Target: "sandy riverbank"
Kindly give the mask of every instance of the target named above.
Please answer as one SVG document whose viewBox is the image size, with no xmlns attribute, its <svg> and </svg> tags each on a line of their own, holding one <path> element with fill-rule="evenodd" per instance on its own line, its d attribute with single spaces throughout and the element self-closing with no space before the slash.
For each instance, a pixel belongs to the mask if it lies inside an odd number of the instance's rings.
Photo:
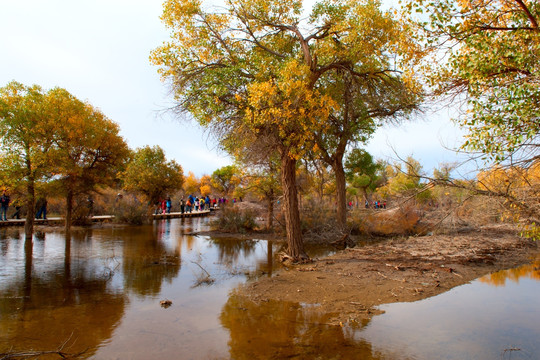
<svg viewBox="0 0 540 360">
<path fill-rule="evenodd" d="M 531 261 L 539 253 L 538 244 L 533 241 L 519 237 L 517 230 L 504 226 L 490 226 L 464 232 L 446 235 L 420 236 L 387 240 L 363 247 L 348 248 L 324 259 L 315 259 L 313 263 L 289 266 L 275 276 L 246 284 L 241 290 L 241 294 L 254 302 L 263 302 L 271 299 L 311 304 L 318 304 L 323 312 L 332 313 L 332 322 L 337 324 L 367 319 L 378 313 L 377 305 L 396 302 L 410 302 L 433 296 L 487 274 L 503 269 L 511 268 Z"/>
</svg>

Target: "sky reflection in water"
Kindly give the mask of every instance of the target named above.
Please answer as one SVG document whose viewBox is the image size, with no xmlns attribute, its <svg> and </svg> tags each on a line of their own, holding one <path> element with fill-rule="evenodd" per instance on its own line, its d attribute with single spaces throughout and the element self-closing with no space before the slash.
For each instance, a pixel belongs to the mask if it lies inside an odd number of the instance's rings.
<svg viewBox="0 0 540 360">
<path fill-rule="evenodd" d="M 502 350 L 514 347 L 523 349 L 511 354 L 513 359 L 532 359 L 540 353 L 536 342 L 540 335 L 537 300 L 540 290 L 538 269 L 520 269 L 491 275 L 436 297 L 413 303 L 401 303 L 382 306 L 386 313 L 354 328 L 325 325 L 329 315 L 318 313 L 317 307 L 273 301 L 255 304 L 237 295 L 234 289 L 249 279 L 273 274 L 272 256 L 280 245 L 256 240 L 242 241 L 191 235 L 208 227 L 206 218 L 154 222 L 154 226 L 101 228 L 75 231 L 68 242 L 62 233 L 48 232 L 35 236 L 32 249 L 27 247 L 19 229 L 0 229 L 0 353 L 12 349 L 54 349 L 68 338 L 69 353 L 88 349 L 86 356 L 92 358 L 146 359 L 151 358 L 213 359 L 350 358 L 375 359 L 500 359 Z M 165 310 L 158 303 L 164 299 L 172 300 L 173 305 Z M 328 249 L 311 249 L 311 256 L 322 256 Z M 200 281 L 209 275 L 214 282 Z"/>
<path fill-rule="evenodd" d="M 533 264 L 491 274 L 432 298 L 412 303 L 399 303 L 380 306 L 386 313 L 373 319 L 367 328 L 357 336 L 373 344 L 376 349 L 381 349 L 388 356 L 394 354 L 397 358 L 438 359 L 540 359 L 540 308 L 538 304 L 540 293 L 540 257 Z"/>
</svg>

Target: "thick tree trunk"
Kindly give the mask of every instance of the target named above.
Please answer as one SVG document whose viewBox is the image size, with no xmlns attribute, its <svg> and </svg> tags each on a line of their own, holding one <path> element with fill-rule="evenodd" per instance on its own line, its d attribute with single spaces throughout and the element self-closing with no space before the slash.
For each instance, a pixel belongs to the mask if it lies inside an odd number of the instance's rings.
<svg viewBox="0 0 540 360">
<path fill-rule="evenodd" d="M 368 202 L 369 204 L 369 196 L 367 190 L 367 188 L 365 187 L 363 188 L 362 189 L 364 197 L 364 202 Z"/>
<path fill-rule="evenodd" d="M 35 214 L 35 190 L 33 178 L 30 176 L 26 187 L 27 191 L 26 205 L 27 207 L 25 223 L 24 227 L 25 231 L 25 239 L 31 239 L 33 235 L 34 222 Z"/>
<path fill-rule="evenodd" d="M 332 165 L 332 167 L 335 173 L 336 182 L 337 202 L 337 220 L 338 224 L 342 229 L 346 228 L 347 214 L 346 186 L 345 173 L 342 161 L 340 160 L 335 160 Z"/>
<path fill-rule="evenodd" d="M 267 230 L 269 230 L 273 229 L 273 225 L 274 205 L 274 194 L 272 190 L 269 195 L 267 197 Z"/>
<path fill-rule="evenodd" d="M 295 261 L 300 261 L 309 259 L 304 250 L 301 228 L 300 219 L 298 197 L 296 183 L 296 160 L 290 157 L 287 151 L 283 151 L 281 154 L 281 161 L 282 173 L 281 177 L 284 197 L 284 210 L 288 245 L 287 254 L 289 256 Z"/>
</svg>

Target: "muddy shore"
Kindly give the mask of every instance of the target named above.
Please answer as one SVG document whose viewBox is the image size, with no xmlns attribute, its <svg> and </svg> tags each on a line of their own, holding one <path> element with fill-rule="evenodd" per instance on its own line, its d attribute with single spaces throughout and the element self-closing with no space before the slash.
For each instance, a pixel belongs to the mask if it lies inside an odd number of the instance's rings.
<svg viewBox="0 0 540 360">
<path fill-rule="evenodd" d="M 324 259 L 316 259 L 310 264 L 286 266 L 284 270 L 272 277 L 262 278 L 255 282 L 248 283 L 242 287 L 239 293 L 256 303 L 272 300 L 290 301 L 307 304 L 317 304 L 322 312 L 331 314 L 331 323 L 361 322 L 379 313 L 378 305 L 396 302 L 410 302 L 434 296 L 487 274 L 528 263 L 539 254 L 538 243 L 521 237 L 515 229 L 502 226 L 491 226 L 454 234 L 411 237 L 386 240 L 368 246 L 348 248 Z"/>
</svg>

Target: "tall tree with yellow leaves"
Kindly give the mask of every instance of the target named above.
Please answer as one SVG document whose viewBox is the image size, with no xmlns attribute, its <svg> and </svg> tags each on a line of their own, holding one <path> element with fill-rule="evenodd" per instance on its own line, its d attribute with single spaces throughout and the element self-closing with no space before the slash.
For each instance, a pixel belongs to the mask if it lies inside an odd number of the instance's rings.
<svg viewBox="0 0 540 360">
<path fill-rule="evenodd" d="M 56 88 L 49 91 L 46 97 L 49 110 L 48 115 L 55 123 L 55 128 L 53 140 L 54 146 L 50 156 L 54 163 L 54 171 L 62 185 L 66 198 L 66 211 L 65 222 L 66 232 L 71 227 L 74 202 L 78 195 L 88 195 L 100 186 L 109 185 L 115 180 L 120 171 L 120 167 L 128 160 L 129 149 L 125 141 L 119 134 L 119 126 L 90 104 L 81 101 L 64 89 Z"/>
<path fill-rule="evenodd" d="M 416 57 L 420 56 L 418 44 L 414 40 L 407 25 L 396 18 L 390 10 L 382 11 L 379 1 L 323 1 L 315 5 L 311 21 L 325 27 L 330 36 L 323 37 L 314 44 L 313 54 L 318 64 L 312 71 L 316 77 L 315 87 L 322 93 L 332 98 L 336 105 L 331 111 L 327 120 L 328 127 L 314 131 L 320 158 L 333 169 L 336 180 L 337 224 L 346 227 L 346 178 L 343 163 L 345 154 L 350 146 L 365 143 L 380 125 L 405 119 L 417 110 L 422 99 L 422 88 L 414 72 Z"/>
<path fill-rule="evenodd" d="M 165 154 L 162 148 L 158 146 L 151 147 L 145 146 L 136 150 L 131 160 L 127 165 L 125 170 L 121 176 L 124 188 L 129 191 L 134 191 L 143 194 L 149 205 L 154 204 L 168 194 L 181 189 L 184 182 L 183 170 L 181 166 L 173 160 L 167 161 Z"/>
<path fill-rule="evenodd" d="M 428 83 L 436 96 L 445 96 L 452 100 L 458 100 L 465 109 L 456 120 L 468 132 L 462 148 L 485 160 L 492 168 L 479 174 L 479 179 L 486 184 L 485 174 L 506 176 L 506 187 L 499 188 L 492 184 L 481 190 L 485 194 L 502 197 L 520 222 L 528 222 L 535 230 L 532 236 L 538 237 L 538 220 L 540 216 L 540 208 L 536 202 L 539 192 L 537 183 L 531 180 L 530 174 L 536 173 L 540 159 L 540 121 L 539 117 L 540 87 L 540 4 L 533 0 L 471 0 L 465 1 L 443 0 L 436 1 L 407 0 L 404 9 L 416 24 L 427 49 L 432 50 L 432 57 L 428 58 L 424 68 Z"/>
<path fill-rule="evenodd" d="M 167 0 L 162 19 L 171 31 L 171 41 L 152 52 L 152 61 L 160 67 L 159 71 L 165 80 L 169 80 L 174 92 L 178 111 L 191 113 L 201 125 L 211 130 L 226 148 L 239 150 L 246 146 L 246 141 L 257 141 L 264 138 L 279 153 L 289 257 L 295 260 L 306 259 L 301 232 L 296 179 L 296 162 L 308 152 L 317 151 L 315 134 L 331 134 L 331 114 L 338 110 L 338 97 L 331 95 L 332 78 L 325 75 L 335 71 L 362 72 L 353 66 L 358 47 L 339 45 L 360 42 L 361 38 L 356 29 L 360 24 L 354 1 L 345 0 L 316 6 L 310 19 L 304 22 L 301 0 L 266 1 L 262 0 L 226 0 L 224 8 L 205 9 L 199 0 Z M 377 76 L 373 67 L 358 76 Z M 377 7 L 377 2 L 367 0 L 361 3 Z M 370 48 L 376 53 L 379 44 L 373 43 Z M 377 67 L 378 73 L 386 70 Z"/>
<path fill-rule="evenodd" d="M 53 146 L 53 132 L 50 130 L 55 128 L 52 119 L 47 114 L 46 92 L 37 85 L 29 86 L 13 81 L 0 89 L 0 126 L 2 171 L 7 177 L 9 182 L 21 182 L 25 193 L 25 203 L 27 210 L 25 225 L 26 238 L 31 239 L 33 232 L 35 209 L 35 191 L 36 183 L 43 181 L 51 175 L 51 164 L 49 156 L 49 152 Z"/>
</svg>

